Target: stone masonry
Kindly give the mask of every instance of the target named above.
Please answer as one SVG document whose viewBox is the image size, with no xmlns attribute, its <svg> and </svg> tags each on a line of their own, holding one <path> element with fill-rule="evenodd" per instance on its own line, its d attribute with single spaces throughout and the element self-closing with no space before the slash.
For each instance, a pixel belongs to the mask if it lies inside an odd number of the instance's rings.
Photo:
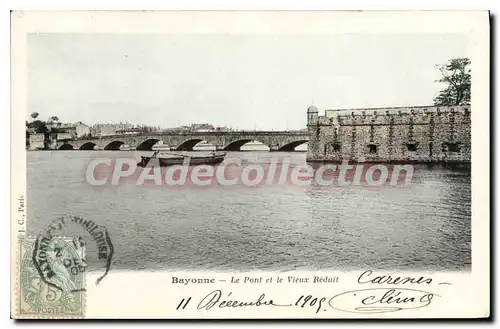
<svg viewBox="0 0 500 329">
<path fill-rule="evenodd" d="M 217 150 L 238 151 L 246 143 L 252 141 L 258 141 L 270 147 L 271 151 L 293 151 L 295 147 L 308 141 L 309 137 L 309 132 L 305 130 L 303 131 L 250 131 L 228 132 L 198 132 L 188 133 L 166 132 L 154 134 L 126 135 L 107 136 L 100 138 L 87 138 L 75 140 L 58 141 L 54 148 L 62 150 L 70 150 L 74 149 L 85 150 L 119 150 L 122 145 L 127 145 L 134 150 L 151 150 L 154 145 L 159 141 L 175 150 L 187 151 L 192 150 L 195 145 L 201 141 L 205 141 L 215 146 Z"/>
<path fill-rule="evenodd" d="M 308 108 L 308 129 L 310 138 L 307 157 L 308 161 L 316 161 L 339 162 L 346 160 L 357 162 L 448 162 L 468 163 L 471 159 L 471 128 L 470 105 L 465 106 L 437 107 L 429 106 L 390 108 L 378 108 L 335 110 L 326 110 L 324 116 L 318 116 L 318 110 L 313 106 Z"/>
</svg>

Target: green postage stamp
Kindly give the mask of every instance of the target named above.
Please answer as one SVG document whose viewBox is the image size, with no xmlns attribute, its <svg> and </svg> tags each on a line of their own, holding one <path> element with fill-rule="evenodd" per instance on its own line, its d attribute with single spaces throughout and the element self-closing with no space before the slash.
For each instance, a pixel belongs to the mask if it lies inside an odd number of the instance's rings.
<svg viewBox="0 0 500 329">
<path fill-rule="evenodd" d="M 76 240 L 71 238 L 55 237 L 50 238 L 41 236 L 37 238 L 22 236 L 20 240 L 20 251 L 18 297 L 18 316 L 22 317 L 45 318 L 76 318 L 84 316 L 85 296 L 85 271 L 86 267 L 84 247 Z"/>
</svg>

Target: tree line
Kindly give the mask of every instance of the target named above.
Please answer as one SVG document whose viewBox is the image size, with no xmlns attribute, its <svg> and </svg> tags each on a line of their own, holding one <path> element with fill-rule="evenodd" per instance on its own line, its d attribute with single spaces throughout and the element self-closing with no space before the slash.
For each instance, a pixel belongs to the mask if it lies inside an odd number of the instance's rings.
<svg viewBox="0 0 500 329">
<path fill-rule="evenodd" d="M 62 122 L 59 122 L 59 118 L 56 116 L 51 116 L 47 121 L 43 121 L 36 118 L 40 117 L 38 112 L 34 112 L 30 115 L 32 119 L 30 122 L 26 121 L 26 127 L 29 128 L 33 128 L 36 134 L 37 133 L 45 133 L 49 132 L 49 128 L 46 126 L 55 124 L 56 126 L 60 126 Z"/>
</svg>

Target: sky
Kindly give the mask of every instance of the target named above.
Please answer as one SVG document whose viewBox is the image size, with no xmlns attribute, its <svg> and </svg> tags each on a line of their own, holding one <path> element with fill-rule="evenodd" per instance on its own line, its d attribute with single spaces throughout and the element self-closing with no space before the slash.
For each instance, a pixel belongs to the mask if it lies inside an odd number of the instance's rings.
<svg viewBox="0 0 500 329">
<path fill-rule="evenodd" d="M 440 77 L 435 66 L 456 57 L 470 57 L 466 35 L 450 34 L 343 34 L 321 35 L 183 35 L 161 34 L 88 34 L 51 33 L 28 35 L 28 113 L 39 112 L 42 120 L 55 115 L 63 122 L 83 121 L 88 124 L 125 122 L 158 126 L 165 128 L 200 123 L 243 129 L 274 130 L 305 129 L 307 107 L 313 103 L 322 112 L 326 109 L 335 109 L 394 106 L 431 105 L 434 97 L 444 86 L 434 81 Z"/>
</svg>

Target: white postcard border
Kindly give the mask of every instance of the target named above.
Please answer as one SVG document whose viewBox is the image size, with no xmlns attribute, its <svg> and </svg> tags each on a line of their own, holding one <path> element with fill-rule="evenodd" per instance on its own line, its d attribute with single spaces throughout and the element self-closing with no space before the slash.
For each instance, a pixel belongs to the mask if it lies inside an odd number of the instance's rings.
<svg viewBox="0 0 500 329">
<path fill-rule="evenodd" d="M 433 287 L 437 293 L 446 294 L 446 298 L 435 307 L 372 315 L 359 315 L 342 312 L 314 312 L 300 308 L 214 309 L 205 313 L 189 307 L 181 312 L 175 309 L 183 295 L 199 299 L 211 291 L 212 286 L 179 286 L 171 284 L 173 276 L 213 277 L 217 280 L 227 280 L 235 274 L 213 273 L 138 272 L 134 273 L 112 272 L 98 287 L 89 285 L 87 300 L 87 317 L 137 317 L 198 318 L 204 317 L 241 318 L 271 318 L 320 317 L 331 318 L 356 317 L 483 317 L 489 315 L 489 218 L 489 151 L 489 29 L 487 12 L 385 12 L 381 13 L 357 12 L 199 12 L 185 11 L 181 12 L 13 12 L 12 17 L 11 128 L 11 254 L 15 254 L 17 236 L 26 232 L 25 212 L 19 210 L 21 196 L 26 201 L 26 153 L 24 143 L 24 124 L 26 112 L 26 33 L 104 33 L 165 33 L 210 34 L 234 33 L 251 34 L 394 33 L 467 33 L 471 36 L 472 96 L 472 267 L 471 273 L 417 273 L 393 272 L 417 277 L 430 275 L 435 282 L 448 282 L 453 284 Z M 301 294 L 324 295 L 325 285 L 279 286 L 232 285 L 221 283 L 216 287 L 244 298 L 260 290 L 278 300 L 293 301 Z M 292 273 L 296 276 L 339 276 L 341 281 L 336 289 L 337 293 L 358 287 L 356 280 L 361 273 L 331 272 L 327 273 Z M 279 276 L 283 273 L 246 273 L 242 276 Z M 17 298 L 14 279 L 11 283 L 11 298 Z M 11 258 L 12 277 L 16 279 L 15 258 Z M 15 315 L 17 302 L 13 302 L 11 312 Z M 94 282 L 89 274 L 88 282 Z"/>
</svg>

